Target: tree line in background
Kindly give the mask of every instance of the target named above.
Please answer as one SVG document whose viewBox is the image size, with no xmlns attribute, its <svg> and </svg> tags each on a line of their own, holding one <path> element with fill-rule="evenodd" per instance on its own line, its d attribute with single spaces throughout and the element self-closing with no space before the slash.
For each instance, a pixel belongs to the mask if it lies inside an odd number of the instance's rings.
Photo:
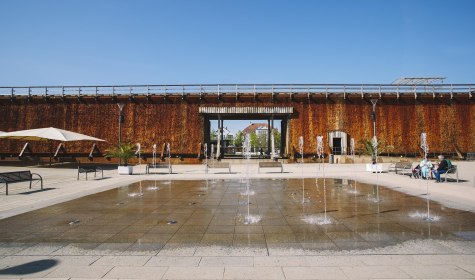
<svg viewBox="0 0 475 280">
<path fill-rule="evenodd" d="M 261 134 L 262 133 L 257 134 L 256 132 L 250 132 L 250 140 L 252 148 L 261 149 L 267 150 L 267 133 Z M 242 147 L 245 139 L 245 135 L 242 131 L 238 131 L 233 139 L 226 139 L 228 140 L 232 140 L 232 145 L 236 147 Z M 273 130 L 274 136 L 274 145 L 275 149 L 280 149 L 281 141 L 281 133 L 276 129 Z M 211 140 L 217 140 L 217 130 L 213 130 L 211 133 Z"/>
</svg>

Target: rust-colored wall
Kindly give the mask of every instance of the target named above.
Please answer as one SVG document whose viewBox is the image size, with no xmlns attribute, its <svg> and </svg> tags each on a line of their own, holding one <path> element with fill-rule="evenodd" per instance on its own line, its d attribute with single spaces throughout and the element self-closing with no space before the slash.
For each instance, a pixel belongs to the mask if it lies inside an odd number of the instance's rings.
<svg viewBox="0 0 475 280">
<path fill-rule="evenodd" d="M 125 119 L 123 126 L 122 141 L 140 142 L 145 152 L 151 152 L 151 144 L 156 143 L 171 142 L 172 154 L 198 154 L 198 143 L 203 141 L 203 119 L 198 112 L 199 106 L 290 106 L 294 108 L 294 114 L 289 121 L 289 154 L 297 145 L 299 136 L 303 135 L 305 139 L 304 153 L 315 154 L 316 136 L 322 134 L 327 142 L 327 132 L 335 130 L 345 131 L 357 141 L 372 138 L 372 123 L 370 116 L 372 106 L 369 100 L 358 98 L 310 99 L 296 96 L 272 99 L 264 97 L 256 99 L 247 96 L 237 100 L 233 97 L 225 97 L 219 100 L 215 97 L 207 97 L 203 99 L 170 97 L 166 100 L 162 97 L 113 100 L 109 97 L 96 100 L 92 98 L 79 101 L 74 98 L 45 100 L 38 98 L 29 102 L 23 98 L 12 102 L 8 99 L 0 99 L 0 131 L 10 131 L 51 126 L 83 133 L 107 140 L 109 143 L 99 143 L 99 147 L 102 152 L 116 143 L 118 139 L 118 111 L 117 102 L 127 103 L 124 109 Z M 377 106 L 377 135 L 384 143 L 395 147 L 394 153 L 415 153 L 419 151 L 419 134 L 427 131 L 430 150 L 436 152 L 454 153 L 456 147 L 463 152 L 475 151 L 475 102 L 467 97 L 452 101 L 436 99 L 416 100 L 412 97 L 399 99 L 382 97 Z M 0 140 L 0 153 L 18 153 L 25 141 Z M 87 142 L 66 143 L 67 152 L 88 154 L 93 143 Z M 48 153 L 51 146 L 47 143 L 30 142 L 34 152 Z"/>
<path fill-rule="evenodd" d="M 377 137 L 382 141 L 384 146 L 389 145 L 394 146 L 393 153 L 410 154 L 420 152 L 420 134 L 425 131 L 428 135 L 428 144 L 432 152 L 449 153 L 455 153 L 456 147 L 462 152 L 475 151 L 475 102 L 451 103 L 429 100 L 416 102 L 412 100 L 399 101 L 382 99 L 376 106 L 376 115 Z M 308 153 L 314 153 L 316 142 L 316 135 L 323 135 L 327 145 L 329 131 L 340 130 L 348 133 L 349 137 L 355 138 L 357 142 L 364 139 L 371 139 L 373 135 L 373 125 L 370 115 L 373 105 L 367 101 L 355 100 L 351 102 L 340 100 L 334 103 L 317 104 L 310 102 L 301 102 L 293 105 L 299 116 L 291 120 L 290 130 L 291 138 L 291 147 L 297 147 L 298 138 L 301 134 L 306 138 L 304 150 Z M 325 152 L 329 152 L 328 146 Z"/>
</svg>

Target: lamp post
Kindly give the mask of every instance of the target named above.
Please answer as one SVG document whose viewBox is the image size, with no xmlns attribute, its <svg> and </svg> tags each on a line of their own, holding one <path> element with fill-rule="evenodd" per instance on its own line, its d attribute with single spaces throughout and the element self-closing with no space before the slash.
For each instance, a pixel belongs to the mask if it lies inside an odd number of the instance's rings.
<svg viewBox="0 0 475 280">
<path fill-rule="evenodd" d="M 372 107 L 371 118 L 373 122 L 373 141 L 375 141 L 376 143 L 373 143 L 373 146 L 377 146 L 376 130 L 376 105 L 378 101 L 378 99 L 372 99 L 370 100 L 373 106 Z M 375 163 L 377 159 L 376 148 L 375 151 L 373 154 L 373 162 Z"/>
<path fill-rule="evenodd" d="M 121 130 L 122 124 L 124 120 L 123 111 L 123 107 L 124 109 L 125 104 L 121 103 L 118 103 L 119 113 L 119 124 L 118 139 L 118 143 L 120 146 L 121 142 Z"/>
</svg>

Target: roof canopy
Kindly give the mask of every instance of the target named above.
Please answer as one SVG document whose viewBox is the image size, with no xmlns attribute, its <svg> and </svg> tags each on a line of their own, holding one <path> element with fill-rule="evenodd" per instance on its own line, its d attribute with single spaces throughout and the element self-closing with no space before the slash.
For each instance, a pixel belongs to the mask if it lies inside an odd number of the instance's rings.
<svg viewBox="0 0 475 280">
<path fill-rule="evenodd" d="M 101 139 L 78 133 L 70 131 L 60 129 L 52 127 L 47 127 L 49 128 L 44 128 L 24 130 L 17 131 L 0 134 L 0 138 L 14 139 L 27 140 L 47 140 L 70 141 L 106 141 Z"/>
</svg>

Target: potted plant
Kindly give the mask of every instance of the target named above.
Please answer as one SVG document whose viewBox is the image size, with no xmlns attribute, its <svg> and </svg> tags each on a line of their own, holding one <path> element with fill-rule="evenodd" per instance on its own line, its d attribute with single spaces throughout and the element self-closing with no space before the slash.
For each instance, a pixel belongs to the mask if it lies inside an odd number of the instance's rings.
<svg viewBox="0 0 475 280">
<path fill-rule="evenodd" d="M 366 164 L 366 171 L 373 172 L 382 172 L 382 164 L 378 164 L 377 156 L 378 156 L 377 152 L 375 148 L 371 139 L 363 139 L 363 144 L 365 148 L 365 154 L 370 155 L 371 157 L 371 164 Z M 378 138 L 377 145 L 379 152 L 383 152 L 384 148 L 381 141 Z"/>
<path fill-rule="evenodd" d="M 119 160 L 118 173 L 122 175 L 128 175 L 132 174 L 132 170 L 133 166 L 129 166 L 128 164 L 128 160 L 133 157 L 135 156 L 135 147 L 133 144 L 127 143 L 121 143 L 112 149 L 106 151 L 105 157 L 108 158 L 118 158 Z"/>
</svg>

